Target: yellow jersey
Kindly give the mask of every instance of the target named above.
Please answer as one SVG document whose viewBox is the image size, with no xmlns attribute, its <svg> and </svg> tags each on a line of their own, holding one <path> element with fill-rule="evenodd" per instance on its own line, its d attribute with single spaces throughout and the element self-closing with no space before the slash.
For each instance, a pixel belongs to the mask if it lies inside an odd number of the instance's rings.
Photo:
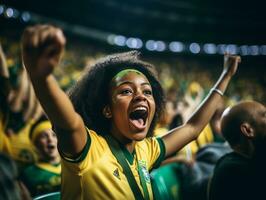
<svg viewBox="0 0 266 200">
<path fill-rule="evenodd" d="M 87 200 L 91 199 L 96 200 L 110 199 L 125 200 L 125 199 L 129 200 L 134 199 L 134 195 L 127 180 L 122 168 L 111 151 L 105 138 L 90 130 L 88 136 L 88 141 L 80 157 L 74 160 L 68 158 L 61 153 L 62 158 L 61 163 L 62 171 L 61 196 L 63 200 Z M 163 142 L 160 138 L 150 137 L 136 143 L 135 150 L 135 154 L 130 154 L 126 149 L 122 150 L 125 156 L 136 181 L 143 195 L 137 164 L 141 164 L 146 170 L 145 179 L 150 199 L 153 199 L 151 183 L 149 176 L 149 171 L 152 169 L 157 167 L 164 158 L 165 154 L 165 147 Z"/>
<path fill-rule="evenodd" d="M 17 162 L 19 169 L 19 171 L 23 169 L 26 166 L 35 162 L 36 162 L 37 158 L 37 154 L 34 146 L 30 140 L 29 136 L 29 132 L 32 125 L 34 123 L 32 119 L 31 121 L 24 126 L 18 133 L 12 134 L 9 138 L 12 149 L 12 153 L 11 157 Z"/>
<path fill-rule="evenodd" d="M 8 137 L 5 133 L 5 128 L 3 120 L 3 116 L 1 112 L 0 113 L 0 152 L 10 155 L 12 154 L 11 149 L 12 151 L 10 141 Z"/>
</svg>

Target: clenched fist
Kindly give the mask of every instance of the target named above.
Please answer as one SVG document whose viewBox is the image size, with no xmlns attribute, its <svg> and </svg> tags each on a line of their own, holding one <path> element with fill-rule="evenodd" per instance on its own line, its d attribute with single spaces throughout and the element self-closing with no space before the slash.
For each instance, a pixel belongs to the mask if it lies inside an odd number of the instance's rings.
<svg viewBox="0 0 266 200">
<path fill-rule="evenodd" d="M 241 61 L 241 57 L 240 56 L 230 55 L 226 53 L 224 56 L 224 67 L 223 72 L 231 76 L 232 76 L 236 73 L 238 66 L 238 65 Z"/>
<path fill-rule="evenodd" d="M 22 38 L 22 56 L 23 62 L 29 74 L 33 78 L 44 78 L 51 74 L 56 66 L 58 66 L 61 57 L 65 46 L 66 40 L 61 29 L 54 27 L 50 25 L 35 25 L 37 26 L 32 26 L 25 29 Z"/>
</svg>

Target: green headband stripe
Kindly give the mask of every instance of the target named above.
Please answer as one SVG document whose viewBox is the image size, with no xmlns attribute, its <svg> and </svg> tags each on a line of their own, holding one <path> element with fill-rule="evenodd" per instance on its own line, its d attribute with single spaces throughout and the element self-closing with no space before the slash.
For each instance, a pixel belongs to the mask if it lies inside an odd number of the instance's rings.
<svg viewBox="0 0 266 200">
<path fill-rule="evenodd" d="M 117 73 L 113 78 L 113 80 L 119 78 L 123 77 L 125 75 L 130 72 L 135 72 L 136 73 L 144 76 L 145 75 L 141 72 L 135 69 L 126 69 L 124 70 L 123 70 Z"/>
</svg>

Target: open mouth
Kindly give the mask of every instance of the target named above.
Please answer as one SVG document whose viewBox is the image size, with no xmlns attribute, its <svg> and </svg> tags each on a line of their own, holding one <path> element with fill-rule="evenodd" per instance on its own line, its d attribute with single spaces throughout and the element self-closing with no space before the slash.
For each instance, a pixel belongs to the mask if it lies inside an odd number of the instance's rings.
<svg viewBox="0 0 266 200">
<path fill-rule="evenodd" d="M 48 151 L 49 150 L 53 150 L 57 147 L 55 145 L 49 144 L 47 146 Z"/>
<path fill-rule="evenodd" d="M 136 128 L 141 129 L 145 128 L 146 123 L 148 115 L 148 113 L 147 108 L 143 107 L 139 107 L 137 108 L 129 114 L 129 117 L 131 122 Z"/>
</svg>

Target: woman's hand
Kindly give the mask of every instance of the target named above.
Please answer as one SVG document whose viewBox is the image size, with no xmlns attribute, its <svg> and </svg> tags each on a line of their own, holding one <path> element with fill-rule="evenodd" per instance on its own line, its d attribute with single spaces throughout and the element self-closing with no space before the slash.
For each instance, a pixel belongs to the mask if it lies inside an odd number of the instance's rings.
<svg viewBox="0 0 266 200">
<path fill-rule="evenodd" d="M 241 60 L 240 56 L 228 55 L 230 54 L 225 53 L 224 58 L 224 64 L 223 73 L 228 74 L 226 75 L 232 76 L 236 73 L 238 66 L 238 65 L 241 61 Z"/>
<path fill-rule="evenodd" d="M 56 66 L 58 66 L 59 62 L 65 46 L 66 40 L 61 29 L 54 27 L 50 25 L 37 25 L 26 28 L 24 32 L 22 38 L 22 55 L 23 61 L 28 72 L 32 78 L 44 78 L 51 74 Z"/>
</svg>

